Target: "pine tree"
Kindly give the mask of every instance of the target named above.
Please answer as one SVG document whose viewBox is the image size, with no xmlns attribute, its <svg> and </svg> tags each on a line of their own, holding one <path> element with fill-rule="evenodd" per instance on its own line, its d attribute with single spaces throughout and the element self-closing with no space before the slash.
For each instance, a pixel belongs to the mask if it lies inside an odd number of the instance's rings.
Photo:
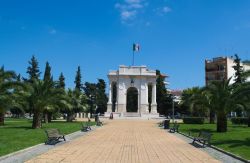
<svg viewBox="0 0 250 163">
<path fill-rule="evenodd" d="M 21 75 L 19 73 L 17 76 L 17 81 L 20 82 L 21 82 Z"/>
<path fill-rule="evenodd" d="M 246 80 L 246 79 L 243 74 L 243 66 L 241 64 L 241 59 L 237 56 L 239 55 L 235 54 L 235 58 L 234 61 L 235 65 L 233 67 L 235 71 L 234 78 L 235 76 L 234 82 L 235 80 L 235 84 L 240 84 L 245 82 Z"/>
<path fill-rule="evenodd" d="M 235 54 L 234 64 L 236 64 L 233 67 L 235 71 L 234 78 L 235 76 L 234 83 L 235 81 L 234 85 L 238 86 L 246 81 L 246 79 L 244 75 L 242 74 L 244 73 L 243 66 L 241 64 L 241 60 L 237 54 Z M 241 117 L 242 115 L 242 111 L 241 107 L 237 107 L 233 110 L 236 112 L 237 116 Z"/>
<path fill-rule="evenodd" d="M 62 72 L 59 77 L 58 89 L 59 88 L 65 89 L 65 78 Z"/>
<path fill-rule="evenodd" d="M 98 79 L 98 83 L 96 85 L 97 93 L 97 97 L 96 101 L 97 105 L 97 110 L 98 108 L 97 112 L 103 113 L 106 112 L 107 108 L 108 97 L 107 96 L 105 93 L 106 85 L 105 81 L 102 79 Z"/>
<path fill-rule="evenodd" d="M 75 90 L 79 91 L 80 92 L 82 88 L 81 79 L 81 72 L 80 67 L 79 65 L 76 73 L 75 82 L 74 80 L 75 86 Z"/>
<path fill-rule="evenodd" d="M 38 62 L 35 57 L 34 54 L 31 59 L 28 63 L 29 63 L 29 65 L 27 69 L 27 73 L 29 74 L 29 78 L 28 80 L 29 82 L 33 82 L 34 80 L 38 80 L 40 76 L 41 72 L 39 70 Z"/>
</svg>

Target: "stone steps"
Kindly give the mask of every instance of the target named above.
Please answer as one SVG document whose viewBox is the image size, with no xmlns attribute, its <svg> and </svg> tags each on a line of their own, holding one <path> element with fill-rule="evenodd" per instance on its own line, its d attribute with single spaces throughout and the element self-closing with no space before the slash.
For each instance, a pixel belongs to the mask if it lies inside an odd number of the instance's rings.
<svg viewBox="0 0 250 163">
<path fill-rule="evenodd" d="M 127 112 L 122 114 L 124 115 L 122 116 L 127 117 L 141 117 L 141 115 L 139 113 L 135 112 Z"/>
</svg>

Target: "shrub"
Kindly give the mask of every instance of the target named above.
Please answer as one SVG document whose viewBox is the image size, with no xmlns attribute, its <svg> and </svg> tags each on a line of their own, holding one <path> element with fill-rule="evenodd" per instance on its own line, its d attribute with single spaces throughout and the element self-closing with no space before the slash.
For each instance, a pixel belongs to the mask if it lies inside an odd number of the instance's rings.
<svg viewBox="0 0 250 163">
<path fill-rule="evenodd" d="M 238 117 L 234 117 L 236 118 L 231 118 L 232 125 L 233 124 L 243 124 L 247 125 L 248 123 L 248 118 Z"/>
<path fill-rule="evenodd" d="M 183 118 L 183 122 L 186 124 L 204 124 L 205 118 L 203 117 L 185 117 L 187 118 Z"/>
</svg>

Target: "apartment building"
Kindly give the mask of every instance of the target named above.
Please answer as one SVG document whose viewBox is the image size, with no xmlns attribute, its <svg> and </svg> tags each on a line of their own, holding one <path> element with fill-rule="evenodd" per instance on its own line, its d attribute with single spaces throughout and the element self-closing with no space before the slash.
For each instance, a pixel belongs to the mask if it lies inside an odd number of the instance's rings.
<svg viewBox="0 0 250 163">
<path fill-rule="evenodd" d="M 235 66 L 234 59 L 231 57 L 217 57 L 210 60 L 205 60 L 205 79 L 206 85 L 211 81 L 220 81 L 224 79 L 230 79 L 228 78 L 232 77 L 230 84 L 234 83 L 235 76 L 234 78 L 235 71 L 233 68 L 234 64 Z M 250 70 L 250 65 L 244 64 L 242 62 L 242 64 L 244 71 L 249 70 Z M 246 80 L 250 81 L 250 77 Z"/>
</svg>

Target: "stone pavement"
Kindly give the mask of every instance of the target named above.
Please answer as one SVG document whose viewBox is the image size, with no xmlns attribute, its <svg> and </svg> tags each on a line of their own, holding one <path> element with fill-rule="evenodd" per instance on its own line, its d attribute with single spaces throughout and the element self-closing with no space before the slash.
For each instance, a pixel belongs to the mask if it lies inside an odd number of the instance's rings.
<svg viewBox="0 0 250 163">
<path fill-rule="evenodd" d="M 102 127 L 97 129 L 93 132 L 91 132 L 70 142 L 54 148 L 43 154 L 28 161 L 28 163 L 37 162 L 88 162 L 86 163 L 95 162 L 99 163 L 108 162 L 140 163 L 139 162 L 145 163 L 172 162 L 176 163 L 179 162 L 220 162 L 213 158 L 203 151 L 192 146 L 176 136 L 156 127 L 156 121 L 150 120 L 112 120 L 114 121 L 109 121 Z"/>
</svg>

